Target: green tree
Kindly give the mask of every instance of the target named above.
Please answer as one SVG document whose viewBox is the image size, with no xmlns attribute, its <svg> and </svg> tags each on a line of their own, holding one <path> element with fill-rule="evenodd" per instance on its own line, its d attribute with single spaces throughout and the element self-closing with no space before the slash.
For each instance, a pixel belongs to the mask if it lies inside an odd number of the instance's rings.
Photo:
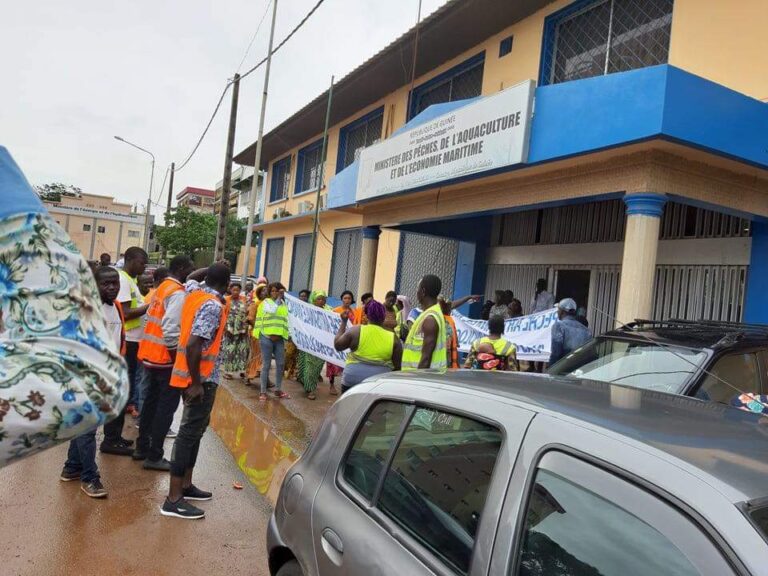
<svg viewBox="0 0 768 576">
<path fill-rule="evenodd" d="M 198 251 L 213 251 L 215 246 L 217 226 L 217 216 L 207 213 L 197 213 L 186 207 L 178 207 L 165 215 L 165 226 L 156 227 L 156 237 L 165 250 L 172 254 L 186 254 L 193 258 Z M 246 235 L 246 221 L 230 216 L 227 224 L 226 251 L 235 255 L 243 245 Z"/>
<path fill-rule="evenodd" d="M 61 183 L 53 183 L 49 184 L 39 185 L 34 186 L 34 190 L 42 200 L 52 202 L 60 202 L 62 197 L 62 196 L 66 196 L 74 197 L 82 195 L 82 190 L 78 187 Z"/>
</svg>

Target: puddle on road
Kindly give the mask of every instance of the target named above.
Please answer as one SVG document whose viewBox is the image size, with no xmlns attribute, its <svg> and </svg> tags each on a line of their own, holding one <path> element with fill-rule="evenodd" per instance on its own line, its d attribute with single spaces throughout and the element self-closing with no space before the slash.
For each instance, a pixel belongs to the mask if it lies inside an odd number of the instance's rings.
<svg viewBox="0 0 768 576">
<path fill-rule="evenodd" d="M 211 426 L 233 456 L 238 466 L 261 494 L 265 495 L 274 507 L 283 477 L 292 463 L 298 459 L 299 453 L 288 443 L 301 445 L 305 443 L 306 430 L 303 423 L 277 401 L 270 400 L 254 408 L 263 411 L 260 419 L 225 386 L 219 386 L 214 407 L 211 416 Z"/>
</svg>

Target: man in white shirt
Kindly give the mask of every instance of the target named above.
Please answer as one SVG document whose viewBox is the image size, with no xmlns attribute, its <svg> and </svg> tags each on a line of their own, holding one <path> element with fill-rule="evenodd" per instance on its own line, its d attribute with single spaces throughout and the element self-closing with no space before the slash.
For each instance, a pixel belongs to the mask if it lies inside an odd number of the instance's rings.
<svg viewBox="0 0 768 576">
<path fill-rule="evenodd" d="M 139 398 L 138 365 L 137 352 L 143 332 L 141 318 L 147 311 L 148 305 L 143 303 L 143 299 L 137 283 L 137 278 L 144 272 L 148 262 L 148 257 L 145 251 L 138 247 L 129 247 L 125 253 L 125 264 L 123 269 L 119 270 L 120 280 L 120 288 L 117 298 L 122 307 L 124 317 L 125 337 L 125 358 L 128 368 L 130 387 L 128 403 L 123 414 L 113 421 L 112 425 L 105 429 L 105 437 L 100 448 L 102 452 L 119 455 L 130 456 L 133 451 L 131 447 L 134 442 L 122 439 L 122 426 L 125 412 L 137 418 L 138 412 L 136 408 Z"/>
<path fill-rule="evenodd" d="M 532 314 L 549 310 L 554 307 L 554 297 L 551 293 L 547 291 L 547 280 L 542 278 L 537 281 L 536 291 L 535 295 L 530 304 L 529 314 Z"/>
</svg>

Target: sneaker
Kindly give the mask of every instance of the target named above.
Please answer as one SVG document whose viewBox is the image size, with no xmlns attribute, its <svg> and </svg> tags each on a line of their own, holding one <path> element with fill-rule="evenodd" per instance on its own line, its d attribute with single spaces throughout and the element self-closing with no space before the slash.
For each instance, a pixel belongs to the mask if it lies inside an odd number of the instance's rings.
<svg viewBox="0 0 768 576">
<path fill-rule="evenodd" d="M 160 510 L 161 514 L 165 516 L 181 518 L 182 519 L 199 519 L 204 518 L 206 512 L 190 504 L 182 497 L 177 502 L 171 502 L 167 497 Z"/>
<path fill-rule="evenodd" d="M 153 461 L 148 459 L 144 460 L 143 465 L 144 470 L 150 470 L 166 472 L 170 471 L 171 467 L 171 462 L 164 458 L 157 461 Z"/>
<path fill-rule="evenodd" d="M 167 434 L 166 433 L 166 438 L 175 438 L 177 437 L 177 433 L 175 430 L 171 429 L 170 428 Z"/>
<path fill-rule="evenodd" d="M 101 483 L 100 479 L 97 479 L 87 483 L 85 482 L 81 483 L 81 490 L 87 495 L 92 498 L 103 498 L 107 497 L 108 493 Z"/>
<path fill-rule="evenodd" d="M 81 476 L 81 471 L 68 471 L 65 467 L 60 474 L 60 480 L 64 482 L 74 481 L 75 480 L 79 480 Z"/>
<path fill-rule="evenodd" d="M 183 498 L 187 500 L 203 501 L 212 500 L 212 493 L 207 491 L 202 490 L 193 485 L 191 485 L 183 490 Z"/>
<path fill-rule="evenodd" d="M 124 438 L 121 437 L 118 441 L 120 445 L 128 447 L 132 447 L 135 441 Z"/>
<path fill-rule="evenodd" d="M 133 460 L 140 461 L 146 460 L 147 456 L 147 452 L 139 450 L 138 448 L 137 448 L 133 450 L 132 457 Z"/>
<path fill-rule="evenodd" d="M 105 440 L 101 443 L 100 447 L 100 451 L 104 453 L 123 456 L 131 456 L 133 453 L 133 449 L 118 442 L 109 442 Z"/>
</svg>

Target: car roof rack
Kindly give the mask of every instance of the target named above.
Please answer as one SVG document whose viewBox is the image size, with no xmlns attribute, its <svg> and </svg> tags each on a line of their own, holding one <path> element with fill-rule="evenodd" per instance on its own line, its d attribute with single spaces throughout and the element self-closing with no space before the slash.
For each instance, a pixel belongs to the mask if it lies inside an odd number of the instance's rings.
<svg viewBox="0 0 768 576">
<path fill-rule="evenodd" d="M 658 320 L 636 319 L 635 321 L 621 326 L 620 330 L 627 332 L 647 328 L 693 328 L 707 330 L 722 330 L 729 333 L 723 340 L 743 337 L 749 335 L 758 335 L 762 337 L 768 337 L 768 325 L 709 320 L 694 320 L 678 319 Z"/>
</svg>

